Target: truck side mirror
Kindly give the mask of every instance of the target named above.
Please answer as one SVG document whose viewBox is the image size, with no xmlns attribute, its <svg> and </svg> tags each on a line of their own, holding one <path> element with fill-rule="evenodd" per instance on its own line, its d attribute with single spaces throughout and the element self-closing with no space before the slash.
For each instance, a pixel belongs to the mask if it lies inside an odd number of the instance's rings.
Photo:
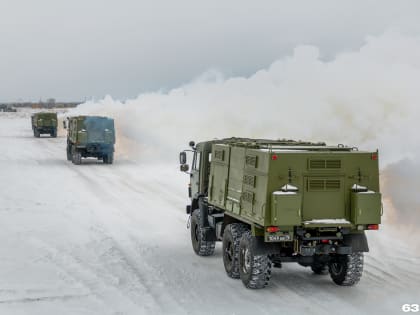
<svg viewBox="0 0 420 315">
<path fill-rule="evenodd" d="M 183 172 L 188 172 L 189 168 L 189 165 L 187 164 L 181 164 L 180 167 L 180 171 Z"/>
<path fill-rule="evenodd" d="M 186 164 L 187 160 L 187 157 L 186 152 L 180 152 L 179 159 L 180 164 L 182 165 Z"/>
<path fill-rule="evenodd" d="M 63 128 L 66 129 L 67 129 L 66 121 L 63 121 Z"/>
</svg>

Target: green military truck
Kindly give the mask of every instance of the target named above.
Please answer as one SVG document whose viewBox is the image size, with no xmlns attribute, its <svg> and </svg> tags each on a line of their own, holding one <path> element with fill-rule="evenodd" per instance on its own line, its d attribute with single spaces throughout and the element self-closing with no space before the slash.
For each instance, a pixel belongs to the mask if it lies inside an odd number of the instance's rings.
<svg viewBox="0 0 420 315">
<path fill-rule="evenodd" d="M 330 146 L 320 143 L 285 140 L 278 141 L 234 138 L 197 143 L 190 142 L 191 149 L 180 152 L 181 170 L 190 174 L 189 196 L 192 202 L 187 205 L 187 212 L 191 217 L 191 239 L 194 252 L 202 257 L 214 254 L 216 241 L 222 241 L 223 262 L 227 275 L 232 278 L 240 278 L 247 288 L 257 289 L 265 287 L 269 282 L 272 267 L 281 267 L 282 263 L 296 262 L 305 267 L 311 267 L 315 274 L 329 274 L 334 282 L 339 285 L 350 286 L 356 284 L 361 278 L 363 267 L 363 253 L 369 251 L 365 230 L 378 230 L 381 221 L 382 207 L 379 185 L 378 152 L 359 151 L 342 145 Z M 192 152 L 191 171 L 187 162 L 187 151 Z"/>
<path fill-rule="evenodd" d="M 77 165 L 81 164 L 82 158 L 90 157 L 94 157 L 101 161 L 102 159 L 105 164 L 112 164 L 114 160 L 114 151 L 115 137 L 114 120 L 110 118 L 97 116 L 78 116 L 74 117 L 70 117 L 64 127 L 68 128 L 67 143 L 67 159 Z"/>
<path fill-rule="evenodd" d="M 51 137 L 57 137 L 57 113 L 45 112 L 40 112 L 33 114 L 31 117 L 31 121 L 34 137 L 40 137 L 41 134 L 50 134 Z"/>
</svg>

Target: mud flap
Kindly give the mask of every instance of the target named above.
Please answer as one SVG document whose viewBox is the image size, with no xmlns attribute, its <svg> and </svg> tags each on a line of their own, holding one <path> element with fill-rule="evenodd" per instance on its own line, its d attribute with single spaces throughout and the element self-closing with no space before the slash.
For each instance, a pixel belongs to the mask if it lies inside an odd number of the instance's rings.
<svg viewBox="0 0 420 315">
<path fill-rule="evenodd" d="M 345 246 L 349 246 L 352 248 L 352 252 L 369 252 L 369 249 L 367 239 L 365 234 L 363 233 L 359 233 L 361 234 L 352 234 L 344 235 L 343 239 L 343 243 Z"/>
<path fill-rule="evenodd" d="M 262 236 L 257 236 L 252 238 L 252 242 L 253 252 L 257 255 L 268 255 L 275 254 L 279 253 L 280 249 L 280 244 L 276 243 L 269 243 L 264 241 L 264 237 Z"/>
<path fill-rule="evenodd" d="M 216 232 L 216 230 L 210 227 L 206 227 L 202 228 L 202 239 L 205 241 L 217 241 Z"/>
</svg>

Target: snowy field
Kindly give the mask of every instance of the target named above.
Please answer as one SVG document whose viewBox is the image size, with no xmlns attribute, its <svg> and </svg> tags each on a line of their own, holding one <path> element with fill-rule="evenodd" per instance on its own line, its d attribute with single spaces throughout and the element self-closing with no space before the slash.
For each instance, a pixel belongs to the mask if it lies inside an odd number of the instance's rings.
<svg viewBox="0 0 420 315">
<path fill-rule="evenodd" d="M 270 286 L 263 290 L 254 291 L 245 289 L 240 281 L 227 278 L 223 267 L 220 243 L 213 257 L 198 257 L 193 253 L 186 224 L 187 217 L 184 213 L 188 178 L 179 172 L 176 155 L 172 164 L 156 164 L 141 162 L 117 155 L 114 165 L 104 165 L 93 160 L 86 161 L 78 167 L 65 160 L 65 137 L 37 139 L 33 137 L 28 113 L 0 113 L 0 235 L 2 242 L 0 249 L 0 314 L 192 314 L 377 314 L 400 314 L 402 303 L 420 303 L 420 256 L 404 241 L 408 238 L 389 224 L 382 225 L 380 231 L 367 232 L 371 251 L 365 255 L 365 270 L 361 281 L 356 287 L 338 287 L 326 276 L 315 276 L 310 269 L 293 264 L 284 264 L 283 269 L 274 269 Z"/>
</svg>

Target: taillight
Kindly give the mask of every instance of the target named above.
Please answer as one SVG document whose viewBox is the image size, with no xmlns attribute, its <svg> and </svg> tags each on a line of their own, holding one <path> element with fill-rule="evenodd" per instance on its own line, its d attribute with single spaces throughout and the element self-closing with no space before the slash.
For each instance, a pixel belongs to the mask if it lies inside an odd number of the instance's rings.
<svg viewBox="0 0 420 315">
<path fill-rule="evenodd" d="M 371 158 L 371 159 L 375 161 L 379 158 L 378 157 L 377 153 L 372 153 Z"/>
<path fill-rule="evenodd" d="M 273 160 L 277 160 L 278 158 L 278 156 L 276 155 L 272 155 L 271 158 Z"/>
<path fill-rule="evenodd" d="M 377 230 L 379 229 L 379 225 L 377 224 L 371 224 L 367 226 L 367 229 L 370 230 Z"/>
<path fill-rule="evenodd" d="M 280 228 L 276 226 L 269 226 L 271 227 L 267 227 L 266 230 L 268 233 L 274 233 L 280 231 Z"/>
</svg>

